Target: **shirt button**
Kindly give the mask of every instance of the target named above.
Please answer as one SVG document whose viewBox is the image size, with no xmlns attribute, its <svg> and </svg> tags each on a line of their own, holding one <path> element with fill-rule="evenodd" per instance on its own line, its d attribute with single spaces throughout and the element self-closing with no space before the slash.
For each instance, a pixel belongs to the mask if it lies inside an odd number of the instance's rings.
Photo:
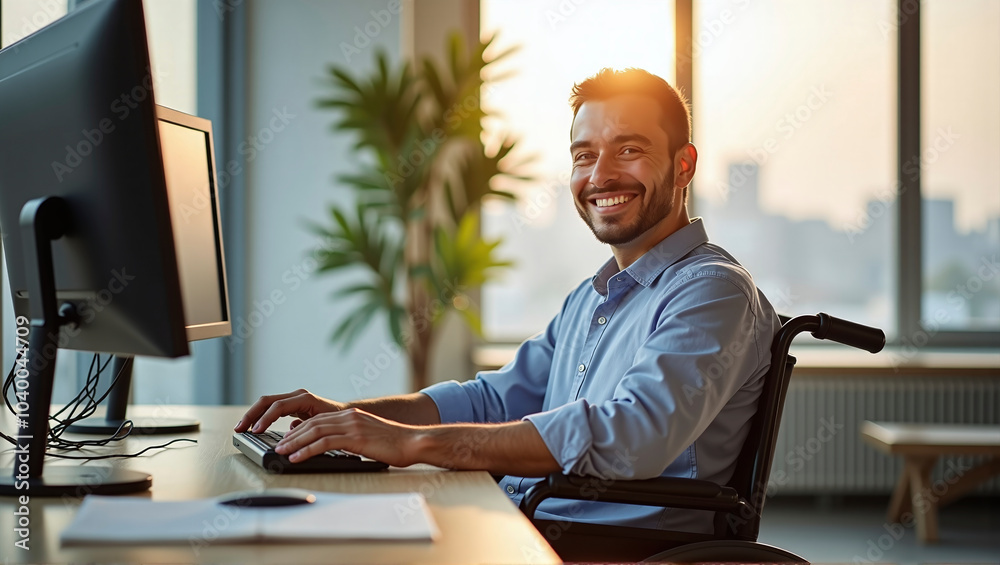
<svg viewBox="0 0 1000 565">
<path fill-rule="evenodd" d="M 586 367 L 585 366 L 584 364 L 580 364 L 578 367 L 578 372 L 584 372 Z"/>
<path fill-rule="evenodd" d="M 616 277 L 617 282 L 618 281 L 622 281 L 622 277 L 618 276 L 620 277 Z"/>
<path fill-rule="evenodd" d="M 511 485 L 507 485 L 506 488 L 506 492 L 509 494 L 514 494 L 515 492 L 515 488 Z"/>
<path fill-rule="evenodd" d="M 607 321 L 606 317 L 602 317 L 604 316 L 598 318 L 598 323 L 601 325 L 605 324 Z"/>
</svg>

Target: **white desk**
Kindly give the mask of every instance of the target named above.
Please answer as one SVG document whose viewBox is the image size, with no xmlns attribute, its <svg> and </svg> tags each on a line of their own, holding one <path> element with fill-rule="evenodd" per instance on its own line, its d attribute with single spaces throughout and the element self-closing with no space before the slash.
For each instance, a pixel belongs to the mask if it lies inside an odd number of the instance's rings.
<svg viewBox="0 0 1000 565">
<path fill-rule="evenodd" d="M 178 436 L 153 436 L 128 438 L 118 450 L 129 453 L 179 437 L 197 438 L 198 445 L 183 443 L 133 459 L 99 462 L 152 473 L 153 489 L 144 495 L 157 500 L 180 500 L 215 496 L 227 492 L 268 487 L 294 487 L 333 492 L 419 492 L 424 495 L 442 535 L 437 542 L 340 542 L 325 544 L 278 544 L 210 545 L 196 550 L 187 545 L 106 548 L 86 547 L 60 548 L 59 533 L 72 519 L 80 500 L 31 498 L 30 551 L 14 547 L 14 498 L 0 498 L 0 563 L 99 562 L 332 563 L 557 563 L 559 559 L 542 537 L 496 485 L 488 473 L 447 471 L 424 465 L 375 473 L 280 476 L 268 474 L 236 451 L 231 442 L 232 427 L 245 410 L 241 407 L 145 406 L 130 409 L 130 416 L 195 417 L 202 421 L 202 432 Z M 0 428 L 11 436 L 12 418 L 7 414 L 0 418 Z M 11 466 L 10 449 L 0 455 L 0 466 Z M 45 466 L 73 464 L 48 457 Z M 278 422 L 276 429 L 287 428 L 287 422 Z"/>
</svg>

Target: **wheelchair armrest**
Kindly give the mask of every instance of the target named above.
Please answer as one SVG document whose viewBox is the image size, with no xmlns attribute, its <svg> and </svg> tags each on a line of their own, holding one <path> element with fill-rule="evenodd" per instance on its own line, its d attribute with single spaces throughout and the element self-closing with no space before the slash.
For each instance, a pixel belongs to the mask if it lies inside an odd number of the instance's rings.
<svg viewBox="0 0 1000 565">
<path fill-rule="evenodd" d="M 663 477 L 641 480 L 615 480 L 553 473 L 529 489 L 519 507 L 529 519 L 533 519 L 538 505 L 547 498 L 556 498 L 667 507 L 697 509 L 735 513 L 748 510 L 752 512 L 748 504 L 740 498 L 736 490 L 704 480 Z"/>
</svg>

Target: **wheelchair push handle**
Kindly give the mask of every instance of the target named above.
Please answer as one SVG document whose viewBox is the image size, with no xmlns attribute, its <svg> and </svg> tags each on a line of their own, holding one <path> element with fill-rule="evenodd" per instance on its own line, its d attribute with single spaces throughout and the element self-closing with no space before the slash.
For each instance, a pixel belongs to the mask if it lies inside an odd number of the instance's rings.
<svg viewBox="0 0 1000 565">
<path fill-rule="evenodd" d="M 818 313 L 819 329 L 811 333 L 815 338 L 831 340 L 846 345 L 871 352 L 876 353 L 882 350 L 886 340 L 884 332 L 880 329 L 837 318 L 825 313 Z"/>
</svg>

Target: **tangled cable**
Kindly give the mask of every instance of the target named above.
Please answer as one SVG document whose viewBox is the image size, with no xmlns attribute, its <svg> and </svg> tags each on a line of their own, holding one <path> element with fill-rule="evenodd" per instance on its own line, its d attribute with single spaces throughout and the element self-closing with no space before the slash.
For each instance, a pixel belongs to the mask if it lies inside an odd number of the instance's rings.
<svg viewBox="0 0 1000 565">
<path fill-rule="evenodd" d="M 59 410 L 48 416 L 49 422 L 47 438 L 48 448 L 66 451 L 79 451 L 87 448 L 104 446 L 129 437 L 133 429 L 131 420 L 124 420 L 111 436 L 90 440 L 72 440 L 61 437 L 70 426 L 93 415 L 102 401 L 108 396 L 121 377 L 121 370 L 116 374 L 107 390 L 98 397 L 97 392 L 101 374 L 113 358 L 110 354 L 107 360 L 101 363 L 99 354 L 95 353 L 92 359 L 85 384 L 78 394 Z M 148 447 L 136 453 L 127 454 L 77 455 L 46 452 L 47 456 L 67 459 L 90 460 L 139 457 L 150 450 L 167 447 L 178 442 L 198 443 L 193 439 L 180 438 L 158 445 Z M 4 401 L 9 411 L 16 416 L 17 412 L 9 397 L 9 392 L 14 384 L 15 369 L 25 354 L 26 350 L 19 350 L 17 358 L 3 384 L 2 393 Z M 1 432 L 0 437 L 12 444 L 16 445 L 16 439 Z"/>
</svg>

